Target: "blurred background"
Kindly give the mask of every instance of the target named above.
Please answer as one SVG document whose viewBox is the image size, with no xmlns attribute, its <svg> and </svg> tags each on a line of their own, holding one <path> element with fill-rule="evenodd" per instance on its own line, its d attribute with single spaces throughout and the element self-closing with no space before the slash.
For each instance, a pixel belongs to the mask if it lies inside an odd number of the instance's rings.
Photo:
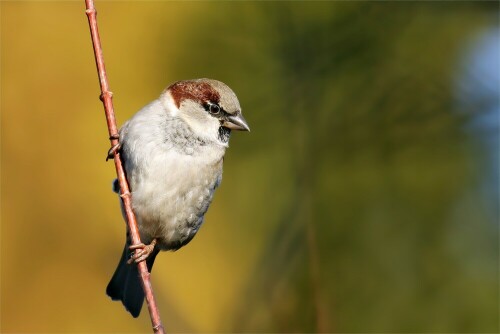
<svg viewBox="0 0 500 334">
<path fill-rule="evenodd" d="M 498 136 L 500 56 L 499 2 L 257 2 L 97 1 L 98 21 L 119 125 L 176 80 L 203 77 L 221 79 L 236 91 L 252 133 L 234 133 L 226 156 L 224 178 L 199 234 L 186 248 L 159 256 L 151 278 L 167 332 L 462 332 L 499 332 L 499 307 Z M 109 143 L 83 0 L 76 2 L 1 1 L 1 328 L 3 332 L 43 333 L 68 332 L 151 332 L 146 308 L 137 320 L 105 295 L 105 289 L 121 254 L 126 231 L 111 184 L 115 176 L 113 163 L 104 161 Z"/>
</svg>

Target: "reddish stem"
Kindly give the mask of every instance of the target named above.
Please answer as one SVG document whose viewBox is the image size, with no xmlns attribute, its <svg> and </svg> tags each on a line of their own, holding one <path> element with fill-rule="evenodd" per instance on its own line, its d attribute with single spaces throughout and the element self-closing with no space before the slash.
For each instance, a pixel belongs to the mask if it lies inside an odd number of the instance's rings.
<svg viewBox="0 0 500 334">
<path fill-rule="evenodd" d="M 104 62 L 96 18 L 97 13 L 94 6 L 93 0 L 85 0 L 86 6 L 86 13 L 88 17 L 96 63 L 98 72 L 101 91 L 100 98 L 104 105 L 106 119 L 108 127 L 109 136 L 112 146 L 118 144 L 118 133 L 112 100 L 112 93 L 109 88 Z M 114 156 L 114 160 L 119 183 L 121 191 L 121 198 L 122 198 L 133 245 L 140 244 L 141 242 L 135 216 L 132 210 L 131 201 L 131 196 L 128 184 L 121 161 L 119 151 Z M 161 321 L 158 308 L 156 304 L 150 280 L 150 276 L 145 261 L 142 261 L 137 264 L 153 328 L 154 333 L 165 334 Z"/>
</svg>

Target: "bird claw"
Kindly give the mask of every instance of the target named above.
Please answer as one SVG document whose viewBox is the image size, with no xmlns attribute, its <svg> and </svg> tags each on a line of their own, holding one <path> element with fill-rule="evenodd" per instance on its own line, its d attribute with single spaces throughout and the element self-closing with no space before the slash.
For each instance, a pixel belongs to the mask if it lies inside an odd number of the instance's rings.
<svg viewBox="0 0 500 334">
<path fill-rule="evenodd" d="M 156 239 L 152 239 L 154 240 L 148 246 L 143 243 L 132 245 L 128 248 L 131 250 L 139 250 L 134 253 L 131 256 L 127 262 L 127 264 L 138 263 L 143 261 L 146 260 L 153 251 L 155 247 L 156 243 Z"/>
<path fill-rule="evenodd" d="M 121 148 L 120 143 L 117 143 L 109 149 L 107 154 L 106 161 L 110 160 L 108 159 L 113 159 L 116 154 L 120 149 Z"/>
<path fill-rule="evenodd" d="M 107 162 L 109 159 L 113 159 L 117 152 L 120 150 L 121 146 L 119 142 L 118 143 L 114 145 L 108 150 L 106 160 Z M 115 133 L 117 134 L 114 134 L 110 135 L 109 139 L 112 140 L 119 140 L 119 134 Z"/>
</svg>

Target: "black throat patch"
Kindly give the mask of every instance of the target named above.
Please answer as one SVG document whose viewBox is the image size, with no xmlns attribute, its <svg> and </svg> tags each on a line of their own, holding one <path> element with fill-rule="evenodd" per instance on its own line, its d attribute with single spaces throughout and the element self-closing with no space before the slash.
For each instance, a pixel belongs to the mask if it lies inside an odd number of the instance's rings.
<svg viewBox="0 0 500 334">
<path fill-rule="evenodd" d="M 221 142 L 226 143 L 230 140 L 229 139 L 231 133 L 231 129 L 228 128 L 223 126 L 220 126 L 218 130 L 218 137 Z"/>
</svg>

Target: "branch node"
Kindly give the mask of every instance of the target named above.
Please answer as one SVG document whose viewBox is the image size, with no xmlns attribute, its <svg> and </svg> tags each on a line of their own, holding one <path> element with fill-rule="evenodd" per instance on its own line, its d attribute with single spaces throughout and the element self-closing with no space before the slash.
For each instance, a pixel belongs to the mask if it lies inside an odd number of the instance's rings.
<svg viewBox="0 0 500 334">
<path fill-rule="evenodd" d="M 130 197 L 131 193 L 128 191 L 126 192 L 125 192 L 121 194 L 120 195 L 121 199 L 122 198 Z"/>
<path fill-rule="evenodd" d="M 159 330 L 163 331 L 163 327 L 161 323 L 155 326 L 153 326 L 153 329 L 155 333 L 161 331 Z"/>
<path fill-rule="evenodd" d="M 93 14 L 96 15 L 97 13 L 95 9 L 93 8 L 89 9 L 85 9 L 87 10 L 85 11 L 88 17 L 89 16 Z"/>
<path fill-rule="evenodd" d="M 99 99 L 103 102 L 106 97 L 112 98 L 113 97 L 113 93 L 110 91 L 105 91 L 104 93 L 103 91 L 99 97 Z"/>
</svg>

